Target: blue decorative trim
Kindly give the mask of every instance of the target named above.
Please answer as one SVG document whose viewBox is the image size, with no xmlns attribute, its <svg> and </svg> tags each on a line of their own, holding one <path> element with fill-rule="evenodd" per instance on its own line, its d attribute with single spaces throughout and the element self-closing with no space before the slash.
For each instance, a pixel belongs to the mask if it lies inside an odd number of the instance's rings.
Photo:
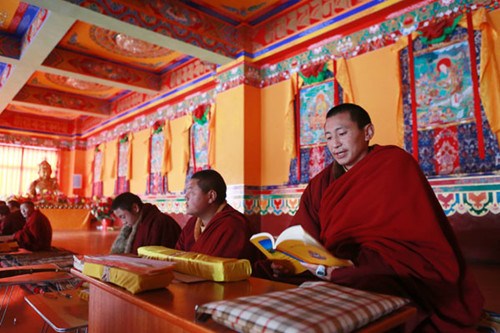
<svg viewBox="0 0 500 333">
<path fill-rule="evenodd" d="M 17 28 L 15 33 L 13 34 L 17 37 L 21 37 L 24 36 L 30 27 L 33 21 L 37 16 L 37 15 L 40 10 L 40 8 L 33 5 L 28 5 L 28 7 L 24 14 L 22 19 Z"/>
<path fill-rule="evenodd" d="M 279 42 L 258 51 L 250 55 L 247 55 L 251 58 L 254 58 L 260 56 L 284 45 L 289 44 L 300 38 L 305 37 L 315 32 L 335 23 L 343 20 L 386 1 L 387 0 L 376 0 L 364 4 L 352 10 L 345 12 L 333 17 L 330 19 L 303 31 L 302 31 L 297 34 L 287 38 L 280 40 Z"/>
</svg>

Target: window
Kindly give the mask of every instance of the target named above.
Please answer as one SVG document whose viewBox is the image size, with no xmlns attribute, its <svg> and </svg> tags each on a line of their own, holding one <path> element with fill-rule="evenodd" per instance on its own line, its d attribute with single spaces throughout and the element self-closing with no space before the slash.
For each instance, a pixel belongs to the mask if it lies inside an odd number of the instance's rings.
<svg viewBox="0 0 500 333">
<path fill-rule="evenodd" d="M 21 195 L 27 193 L 30 183 L 38 178 L 38 165 L 45 160 L 52 166 L 52 173 L 51 177 L 56 177 L 55 172 L 58 166 L 58 153 L 56 149 L 50 149 L 14 146 L 8 145 L 0 145 L 0 197 L 8 198 L 11 195 Z"/>
</svg>

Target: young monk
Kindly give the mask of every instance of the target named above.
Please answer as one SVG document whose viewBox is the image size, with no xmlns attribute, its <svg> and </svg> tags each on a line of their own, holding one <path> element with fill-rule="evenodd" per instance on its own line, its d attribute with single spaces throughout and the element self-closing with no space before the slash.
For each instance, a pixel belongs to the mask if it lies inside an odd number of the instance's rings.
<svg viewBox="0 0 500 333">
<path fill-rule="evenodd" d="M 23 228 L 26 222 L 20 210 L 20 203 L 14 200 L 10 200 L 4 207 L 0 206 L 0 207 L 4 212 L 5 217 L 4 218 L 4 222 L 2 226 L 0 226 L 0 234 L 4 235 L 8 235 L 13 234 Z M 8 211 L 5 211 L 4 208 L 7 208 Z"/>
<path fill-rule="evenodd" d="M 194 174 L 188 183 L 186 194 L 186 213 L 192 215 L 183 229 L 175 248 L 179 250 L 194 252 L 220 257 L 252 259 L 253 247 L 249 241 L 251 234 L 249 222 L 244 215 L 237 211 L 226 202 L 226 184 L 221 175 L 216 170 L 202 170 Z"/>
<path fill-rule="evenodd" d="M 181 231 L 181 228 L 173 218 L 163 213 L 154 205 L 147 203 L 143 203 L 141 199 L 136 195 L 128 191 L 117 196 L 112 203 L 111 208 L 116 216 L 121 219 L 124 225 L 112 246 L 111 253 L 130 253 L 137 254 L 137 249 L 142 246 L 159 245 L 171 248 L 174 247 Z"/>
<path fill-rule="evenodd" d="M 418 325 L 415 331 L 432 332 L 474 332 L 474 326 L 479 320 L 482 312 L 483 298 L 473 278 L 467 268 L 451 227 L 428 181 L 411 155 L 396 146 L 368 146 L 374 134 L 374 127 L 367 112 L 356 104 L 341 104 L 328 111 L 325 127 L 327 146 L 336 161 L 311 180 L 303 194 L 298 211 L 291 224 L 300 224 L 337 257 L 351 260 L 355 266 L 346 268 L 305 265 L 312 274 L 305 278 L 319 278 L 354 288 L 406 297 L 412 299 L 418 308 Z M 273 262 L 270 273 L 281 278 L 293 273 L 293 267 L 284 262 Z"/>
<path fill-rule="evenodd" d="M 19 247 L 32 251 L 46 251 L 51 250 L 52 228 L 48 218 L 41 212 L 37 209 L 35 209 L 34 203 L 30 201 L 21 203 L 20 210 L 26 222 L 22 229 L 18 231 L 13 235 L 13 239 L 17 241 Z"/>
</svg>

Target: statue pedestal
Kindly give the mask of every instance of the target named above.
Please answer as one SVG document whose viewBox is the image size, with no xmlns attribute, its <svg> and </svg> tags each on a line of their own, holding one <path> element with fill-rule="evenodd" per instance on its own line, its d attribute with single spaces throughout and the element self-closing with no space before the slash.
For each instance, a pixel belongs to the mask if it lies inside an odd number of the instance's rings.
<svg viewBox="0 0 500 333">
<path fill-rule="evenodd" d="M 86 208 L 40 208 L 39 210 L 48 218 L 51 224 L 53 230 L 86 230 L 90 229 L 91 223 L 91 213 L 90 209 Z"/>
</svg>

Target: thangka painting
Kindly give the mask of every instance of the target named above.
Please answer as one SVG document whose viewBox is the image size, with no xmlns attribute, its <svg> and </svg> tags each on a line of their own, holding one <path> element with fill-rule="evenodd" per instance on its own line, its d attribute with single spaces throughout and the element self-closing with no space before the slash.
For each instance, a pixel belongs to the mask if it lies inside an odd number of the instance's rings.
<svg viewBox="0 0 500 333">
<path fill-rule="evenodd" d="M 98 150 L 95 151 L 94 160 L 94 167 L 93 172 L 94 178 L 94 182 L 97 182 L 101 180 L 102 178 L 102 174 L 101 176 L 102 169 L 103 155 L 102 151 Z"/>
<path fill-rule="evenodd" d="M 309 147 L 323 145 L 325 144 L 324 125 L 327 111 L 334 105 L 334 86 L 333 81 L 329 81 L 323 83 L 306 87 L 300 89 L 300 147 Z"/>
<path fill-rule="evenodd" d="M 469 46 L 465 40 L 445 47 L 420 54 L 414 56 L 415 87 L 417 107 L 417 124 L 420 129 L 429 129 L 474 121 L 474 105 Z"/>
<path fill-rule="evenodd" d="M 92 194 L 97 196 L 101 196 L 103 192 L 103 183 L 101 180 L 101 176 L 103 164 L 103 152 L 99 150 L 96 150 L 95 153 L 94 157 L 93 176 L 94 176 L 92 189 Z"/>
<path fill-rule="evenodd" d="M 167 185 L 167 178 L 161 174 L 165 142 L 164 141 L 164 134 L 162 130 L 161 132 L 152 134 L 151 138 L 150 153 L 150 172 L 148 181 L 148 185 L 147 194 L 162 194 L 166 193 Z"/>
<path fill-rule="evenodd" d="M 127 176 L 129 164 L 128 162 L 128 158 L 129 154 L 128 153 L 130 144 L 128 140 L 125 142 L 120 142 L 119 145 L 118 166 L 118 177 L 123 177 Z"/>
<path fill-rule="evenodd" d="M 129 160 L 128 162 L 129 157 L 130 141 L 125 139 L 124 142 L 119 141 L 118 152 L 118 176 L 116 182 L 115 193 L 117 194 L 125 192 L 129 190 L 129 181 L 127 180 L 127 176 L 129 169 Z"/>
<path fill-rule="evenodd" d="M 151 141 L 150 162 L 150 173 L 161 173 L 162 164 L 162 160 L 164 148 L 164 136 L 163 132 L 153 134 L 151 137 Z"/>
<path fill-rule="evenodd" d="M 208 156 L 209 150 L 209 120 L 201 124 L 195 121 L 191 128 L 192 158 L 191 162 L 195 172 L 204 169 L 208 168 L 209 164 Z"/>
</svg>

